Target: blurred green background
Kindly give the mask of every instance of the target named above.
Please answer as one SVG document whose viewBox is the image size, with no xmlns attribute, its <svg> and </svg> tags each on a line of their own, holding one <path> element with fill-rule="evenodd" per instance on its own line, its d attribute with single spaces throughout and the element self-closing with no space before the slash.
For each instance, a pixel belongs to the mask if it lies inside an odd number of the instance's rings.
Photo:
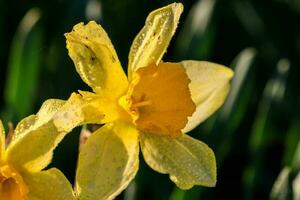
<svg viewBox="0 0 300 200">
<path fill-rule="evenodd" d="M 271 0 L 267 1 L 257 0 L 187 0 L 182 2 L 185 8 L 178 30 L 163 60 L 176 61 L 190 59 L 207 60 L 229 66 L 235 70 L 235 74 L 230 93 L 224 105 L 220 110 L 191 133 L 193 137 L 203 140 L 214 150 L 218 164 L 218 182 L 215 188 L 195 187 L 188 191 L 179 190 L 169 179 L 167 175 L 158 174 L 150 169 L 141 158 L 140 171 L 127 190 L 120 195 L 117 199 L 134 200 L 142 199 L 149 200 L 237 199 L 300 199 L 300 80 L 298 76 L 300 72 L 300 0 Z M 64 33 L 69 32 L 76 23 L 93 19 L 100 23 L 108 33 L 118 53 L 120 59 L 126 69 L 128 52 L 134 37 L 142 27 L 146 17 L 150 11 L 173 2 L 168 0 L 59 0 L 45 1 L 23 0 L 0 0 L 0 57 L 1 63 L 0 80 L 0 90 L 1 94 L 0 105 L 1 118 L 5 124 L 10 121 L 15 124 L 24 117 L 37 111 L 44 100 L 51 98 L 66 99 L 73 90 L 89 90 L 77 74 L 65 47 Z M 66 137 L 56 150 L 51 167 L 56 166 L 65 173 L 71 182 L 74 178 L 80 128 L 78 128 Z"/>
</svg>

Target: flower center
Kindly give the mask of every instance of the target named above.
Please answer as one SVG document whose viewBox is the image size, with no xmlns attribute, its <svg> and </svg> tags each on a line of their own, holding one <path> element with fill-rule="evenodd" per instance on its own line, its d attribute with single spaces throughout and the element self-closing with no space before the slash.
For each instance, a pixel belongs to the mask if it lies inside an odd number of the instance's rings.
<svg viewBox="0 0 300 200">
<path fill-rule="evenodd" d="M 181 130 L 186 126 L 188 116 L 191 116 L 195 109 L 195 105 L 191 98 L 190 92 L 188 86 L 190 81 L 186 74 L 184 69 L 180 64 L 168 63 L 160 63 L 158 66 L 154 64 L 138 69 L 134 75 L 127 94 L 120 99 L 121 106 L 130 114 L 135 125 L 143 131 L 161 135 L 166 135 L 175 137 L 181 134 Z"/>
<path fill-rule="evenodd" d="M 2 165 L 4 166 L 0 166 L 0 199 L 11 200 L 27 200 L 26 196 L 28 192 L 28 189 L 22 178 L 18 173 L 18 172 L 8 165 Z"/>
</svg>

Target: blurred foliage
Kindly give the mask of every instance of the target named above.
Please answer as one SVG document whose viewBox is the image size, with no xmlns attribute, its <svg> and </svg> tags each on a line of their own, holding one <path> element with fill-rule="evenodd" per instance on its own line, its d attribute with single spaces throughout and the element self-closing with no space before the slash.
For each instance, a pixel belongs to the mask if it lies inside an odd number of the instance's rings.
<svg viewBox="0 0 300 200">
<path fill-rule="evenodd" d="M 272 0 L 268 1 L 252 0 L 226 0 L 191 0 L 182 2 L 186 7 L 178 29 L 165 57 L 169 61 L 177 61 L 191 59 L 212 61 L 232 67 L 235 71 L 230 93 L 223 107 L 215 114 L 190 134 L 208 143 L 215 151 L 218 163 L 218 182 L 216 188 L 195 187 L 188 191 L 179 190 L 168 180 L 168 176 L 159 174 L 153 171 L 142 161 L 141 168 L 135 180 L 118 199 L 132 200 L 139 199 L 167 199 L 171 200 L 216 199 L 300 199 L 300 95 L 298 74 L 300 73 L 300 0 Z M 146 17 L 150 11 L 172 2 L 168 0 L 155 1 L 137 0 L 55 0 L 51 1 L 15 0 L 0 0 L 0 57 L 1 61 L 0 86 L 1 97 L 0 102 L 1 117 L 5 123 L 11 121 L 15 124 L 22 118 L 37 111 L 42 102 L 50 98 L 66 99 L 70 93 L 78 88 L 83 90 L 87 89 L 77 74 L 65 47 L 64 33 L 70 31 L 75 23 L 92 19 L 102 24 L 114 44 L 124 68 L 126 69 L 129 48 L 135 36 L 143 25 Z M 79 128 L 68 135 L 56 150 L 52 166 L 58 167 L 73 181 L 75 171 Z"/>
</svg>

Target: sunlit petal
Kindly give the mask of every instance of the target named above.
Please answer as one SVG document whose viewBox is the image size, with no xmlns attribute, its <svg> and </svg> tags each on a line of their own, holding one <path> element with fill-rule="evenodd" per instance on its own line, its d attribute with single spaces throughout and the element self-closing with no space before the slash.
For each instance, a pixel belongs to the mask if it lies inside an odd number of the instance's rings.
<svg viewBox="0 0 300 200">
<path fill-rule="evenodd" d="M 0 165 L 1 163 L 4 159 L 5 155 L 5 132 L 1 119 L 0 122 Z"/>
<path fill-rule="evenodd" d="M 161 173 L 166 173 L 170 175 L 170 179 L 181 189 L 189 189 L 195 185 L 214 186 L 216 182 L 216 163 L 213 151 L 205 144 L 184 134 L 176 138 L 164 137 L 146 133 L 140 134 L 140 142 L 143 155 L 146 162 L 151 168 Z"/>
<path fill-rule="evenodd" d="M 60 171 L 54 168 L 48 170 L 34 173 L 31 173 L 23 174 L 23 177 L 29 189 L 28 198 L 28 200 L 74 200 L 76 199 L 73 193 L 72 187 L 68 180 L 65 177 Z"/>
<path fill-rule="evenodd" d="M 196 110 L 191 117 L 190 116 L 186 126 L 183 130 L 183 132 L 187 132 L 191 130 L 210 116 L 223 104 L 229 90 L 229 82 L 233 75 L 233 71 L 230 69 L 221 65 L 203 61 L 183 61 L 182 64 L 186 70 L 186 72 L 191 81 L 189 87 L 191 92 L 191 96 L 193 100 L 196 105 Z"/>
<path fill-rule="evenodd" d="M 119 122 L 115 122 L 114 124 L 107 124 L 99 129 L 91 135 L 83 146 L 79 155 L 79 159 L 78 164 L 76 180 L 76 191 L 80 200 L 103 199 L 112 199 L 117 196 L 120 192 L 126 188 L 129 183 L 134 177 L 138 169 L 138 155 L 139 151 L 138 144 L 138 131 L 131 125 Z"/>
<path fill-rule="evenodd" d="M 21 120 L 17 125 L 14 131 L 13 137 L 12 140 L 18 139 L 18 138 L 22 137 L 23 134 L 25 134 L 30 131 L 36 129 L 36 128 L 45 124 L 51 120 L 54 115 L 65 103 L 65 101 L 57 99 L 49 99 L 44 102 L 36 115 L 31 115 Z"/>
<path fill-rule="evenodd" d="M 122 68 L 118 58 L 115 50 L 109 38 L 104 30 L 100 25 L 93 21 L 92 21 L 87 24 L 80 23 L 74 26 L 72 32 L 66 34 L 67 43 L 67 47 L 69 51 L 69 54 L 75 65 L 77 71 L 83 80 L 85 82 L 97 93 L 104 93 L 109 96 L 113 98 L 117 97 L 126 90 L 128 85 L 126 76 Z"/>
<path fill-rule="evenodd" d="M 72 93 L 70 97 L 53 118 L 54 118 L 54 123 L 56 127 L 57 127 L 59 131 L 69 132 L 74 128 L 85 123 L 93 123 L 100 124 L 105 115 L 101 110 L 99 104 L 102 102 L 96 101 L 98 100 L 93 97 L 97 96 L 93 93 L 89 93 L 93 96 L 89 97 L 86 97 L 76 93 Z"/>
<path fill-rule="evenodd" d="M 128 74 L 130 80 L 133 72 L 142 67 L 145 67 L 151 64 L 156 64 L 158 65 L 169 44 L 170 41 L 177 27 L 179 20 L 181 14 L 183 10 L 183 5 L 180 3 L 174 3 L 164 7 L 156 10 L 150 13 L 146 20 L 145 25 L 135 38 L 132 44 L 129 55 Z"/>
<path fill-rule="evenodd" d="M 47 100 L 42 106 L 39 112 L 35 115 L 30 116 L 21 121 L 17 126 L 15 132 L 14 137 L 7 150 L 7 160 L 19 171 L 27 170 L 35 172 L 39 171 L 48 165 L 52 158 L 53 150 L 66 134 L 63 132 L 59 132 L 53 123 L 51 119 L 56 112 L 64 103 L 64 101 L 51 99 L 53 100 Z"/>
</svg>

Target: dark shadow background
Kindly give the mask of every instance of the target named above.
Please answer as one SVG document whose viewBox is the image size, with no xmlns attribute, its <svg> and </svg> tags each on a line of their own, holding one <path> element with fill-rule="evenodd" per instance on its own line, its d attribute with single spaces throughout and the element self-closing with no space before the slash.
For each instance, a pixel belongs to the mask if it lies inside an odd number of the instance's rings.
<svg viewBox="0 0 300 200">
<path fill-rule="evenodd" d="M 292 186 L 295 177 L 299 172 L 300 142 L 300 88 L 299 71 L 300 53 L 300 0 L 271 0 L 267 1 L 255 0 L 187 0 L 183 2 L 185 9 L 177 31 L 164 58 L 168 61 L 177 61 L 190 59 L 207 60 L 229 66 L 235 70 L 235 75 L 230 93 L 224 106 L 208 120 L 192 131 L 191 135 L 207 143 L 215 152 L 218 164 L 218 182 L 216 188 L 207 188 L 196 186 L 188 191 L 182 191 L 169 181 L 168 176 L 153 172 L 141 159 L 140 170 L 134 182 L 117 198 L 129 200 L 141 199 L 158 200 L 224 199 L 280 199 L 294 199 Z M 76 23 L 93 19 L 100 23 L 108 33 L 116 49 L 125 71 L 127 67 L 127 57 L 131 43 L 138 32 L 142 27 L 149 12 L 153 10 L 173 2 L 168 0 L 57 0 L 47 1 L 25 0 L 0 0 L 0 91 L 2 95 L 0 99 L 1 118 L 5 124 L 11 120 L 14 124 L 27 115 L 37 112 L 43 101 L 50 98 L 67 99 L 71 92 L 80 90 L 89 90 L 77 74 L 65 47 L 64 33 L 69 32 Z M 80 127 L 66 137 L 56 150 L 52 165 L 63 171 L 71 182 L 74 178 L 77 155 L 78 138 Z M 290 174 L 279 181 L 280 187 L 275 188 L 270 198 L 272 187 L 280 172 L 285 167 L 289 167 Z"/>
</svg>

